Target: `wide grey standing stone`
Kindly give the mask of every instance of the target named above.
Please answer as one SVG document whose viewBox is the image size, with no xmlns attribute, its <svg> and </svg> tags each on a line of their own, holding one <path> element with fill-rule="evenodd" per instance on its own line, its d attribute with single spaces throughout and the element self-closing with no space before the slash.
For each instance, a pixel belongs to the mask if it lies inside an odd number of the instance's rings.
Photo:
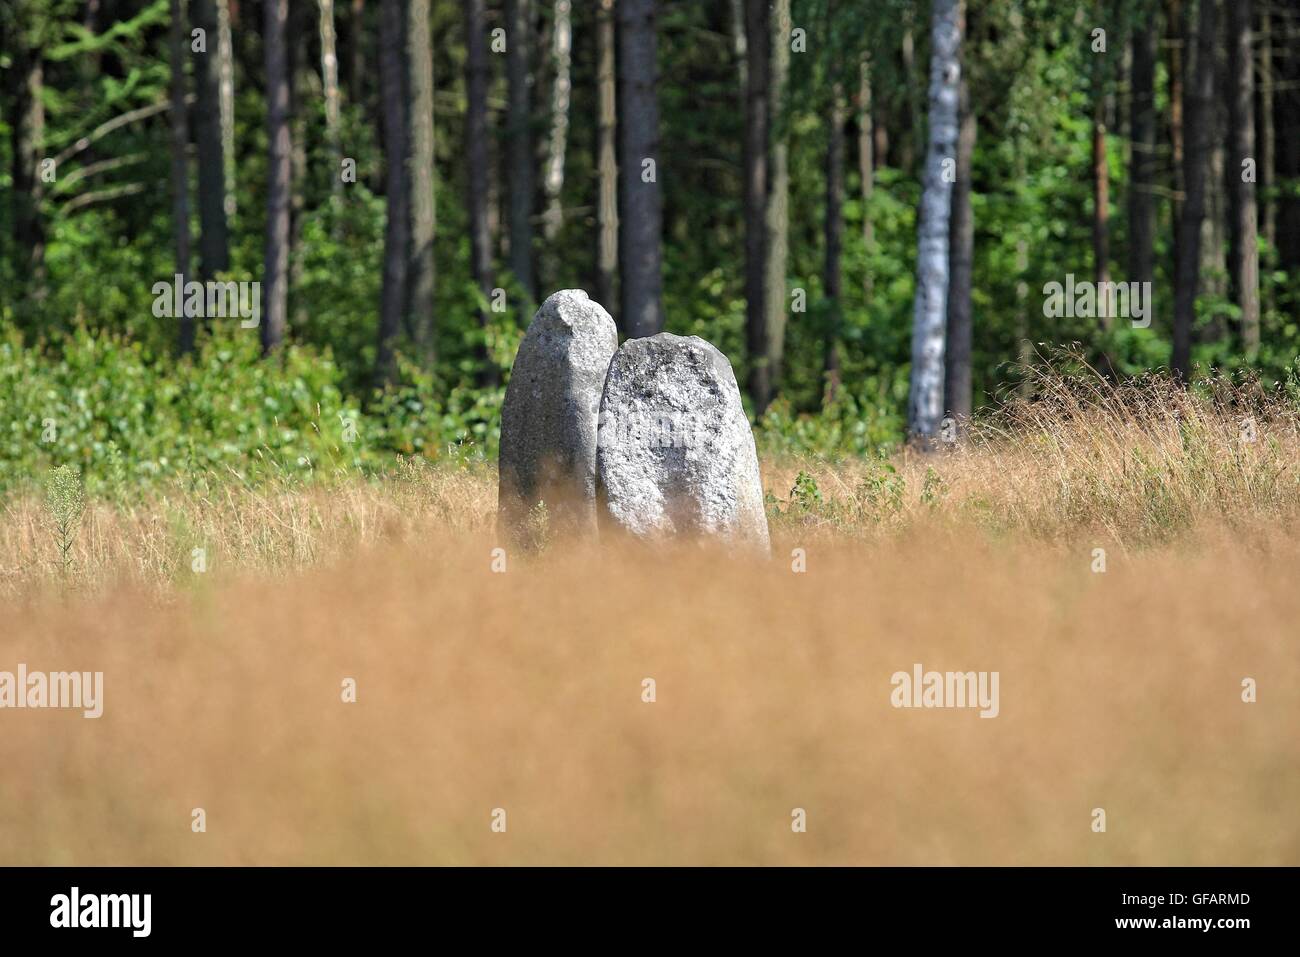
<svg viewBox="0 0 1300 957">
<path fill-rule="evenodd" d="M 611 316 L 582 289 L 561 290 L 549 296 L 534 316 L 517 353 L 503 405 L 499 462 L 499 516 L 509 534 L 518 538 L 524 533 L 539 502 L 544 503 L 547 531 L 596 532 L 595 494 L 598 409 L 607 369 L 618 344 L 617 328 Z"/>
<path fill-rule="evenodd" d="M 717 348 L 700 338 L 663 334 L 625 341 L 611 361 L 601 401 L 597 471 L 601 523 L 652 540 L 683 533 L 717 536 L 738 545 L 768 554 L 770 549 L 762 486 L 754 440 L 731 364 Z"/>
</svg>

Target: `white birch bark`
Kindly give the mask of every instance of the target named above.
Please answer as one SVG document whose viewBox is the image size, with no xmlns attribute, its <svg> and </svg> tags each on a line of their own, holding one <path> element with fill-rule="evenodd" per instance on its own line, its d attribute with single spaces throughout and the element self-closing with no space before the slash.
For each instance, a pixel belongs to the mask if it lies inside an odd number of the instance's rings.
<svg viewBox="0 0 1300 957">
<path fill-rule="evenodd" d="M 948 282 L 950 200 L 956 163 L 960 67 L 960 0 L 934 0 L 932 15 L 932 48 L 929 97 L 929 133 L 921 203 L 918 218 L 918 248 L 908 420 L 911 435 L 925 442 L 937 432 L 943 415 L 944 361 Z"/>
</svg>

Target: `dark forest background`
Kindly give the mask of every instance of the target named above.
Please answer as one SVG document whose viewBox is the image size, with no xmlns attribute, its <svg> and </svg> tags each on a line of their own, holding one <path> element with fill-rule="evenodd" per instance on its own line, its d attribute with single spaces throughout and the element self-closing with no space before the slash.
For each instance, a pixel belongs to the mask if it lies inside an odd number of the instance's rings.
<svg viewBox="0 0 1300 957">
<path fill-rule="evenodd" d="M 216 469 L 253 481 L 267 469 L 316 476 L 335 464 L 375 467 L 396 452 L 437 459 L 493 457 L 501 399 L 517 343 L 538 302 L 555 289 L 581 286 L 611 311 L 625 336 L 667 331 L 704 336 L 732 358 L 766 452 L 875 455 L 934 425 L 909 416 L 921 198 L 951 158 L 943 409 L 957 418 L 1034 391 L 1033 366 L 1046 361 L 1119 379 L 1167 369 L 1194 388 L 1207 376 L 1234 376 L 1295 393 L 1300 334 L 1300 9 L 1276 0 L 857 2 L 842 0 L 555 0 L 7 0 L 1 11 L 3 250 L 0 267 L 0 487 L 18 485 L 50 464 L 77 463 L 92 486 Z M 1154 303 L 1149 329 L 1120 318 L 1045 316 L 1045 284 L 1078 280 L 1152 283 Z M 260 327 L 247 330 L 236 317 L 156 317 L 154 284 L 185 279 L 260 283 Z M 960 107 L 955 138 L 937 137 L 931 115 L 934 23 L 948 13 L 960 20 Z"/>
</svg>

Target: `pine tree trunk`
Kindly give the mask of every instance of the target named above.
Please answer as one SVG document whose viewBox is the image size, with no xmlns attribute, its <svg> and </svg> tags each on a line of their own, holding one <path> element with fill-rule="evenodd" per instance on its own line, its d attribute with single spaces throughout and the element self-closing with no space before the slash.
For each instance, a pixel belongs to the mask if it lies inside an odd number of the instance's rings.
<svg viewBox="0 0 1300 957">
<path fill-rule="evenodd" d="M 470 238 L 470 265 L 472 277 L 484 300 L 489 299 L 492 288 L 492 252 L 489 222 L 489 177 L 492 166 L 487 121 L 488 55 L 486 32 L 486 0 L 466 0 L 464 6 L 467 43 L 466 72 L 467 98 L 465 148 L 468 187 L 467 204 Z M 490 362 L 485 342 L 479 349 L 480 383 L 489 386 L 497 384 L 496 367 Z M 479 308 L 479 326 L 486 329 L 490 317 L 485 308 Z"/>
<path fill-rule="evenodd" d="M 319 28 L 321 51 L 321 69 L 326 125 L 326 140 L 331 168 L 330 182 L 333 196 L 336 202 L 342 191 L 343 184 L 340 172 L 342 153 L 341 149 L 339 71 L 337 49 L 336 23 L 333 0 L 319 0 Z"/>
<path fill-rule="evenodd" d="M 954 182 L 952 186 L 950 222 L 949 267 L 946 340 L 944 375 L 944 406 L 948 413 L 960 418 L 970 417 L 972 409 L 972 345 L 973 327 L 972 294 L 973 254 L 972 162 L 977 133 L 977 119 L 971 107 L 969 89 L 963 62 L 959 88 L 959 125 Z"/>
<path fill-rule="evenodd" d="M 214 0 L 191 0 L 190 7 L 194 27 L 202 29 L 205 35 L 205 50 L 192 53 L 196 90 L 196 134 L 198 182 L 200 276 L 206 281 L 229 269 L 229 248 L 225 194 L 225 169 L 221 122 L 221 71 L 217 9 Z"/>
<path fill-rule="evenodd" d="M 617 4 L 618 24 L 620 95 L 619 125 L 621 149 L 622 214 L 620 218 L 620 248 L 623 324 L 628 337 L 651 336 L 663 330 L 662 287 L 662 198 L 658 180 L 659 114 L 657 95 L 657 43 L 655 30 L 656 0 L 622 0 Z"/>
<path fill-rule="evenodd" d="M 290 82 L 286 43 L 286 31 L 289 9 L 288 0 L 265 0 L 264 44 L 268 107 L 267 112 L 269 154 L 265 259 L 263 286 L 264 304 L 261 321 L 263 351 L 268 354 L 283 342 L 287 327 L 287 293 L 290 223 L 291 179 Z"/>
<path fill-rule="evenodd" d="M 770 149 L 768 194 L 765 215 L 766 238 L 764 307 L 766 315 L 766 353 L 768 394 L 762 403 L 755 402 L 755 413 L 762 416 L 772 396 L 780 387 L 788 306 L 787 288 L 789 229 L 789 132 L 786 109 L 792 27 L 790 0 L 775 0 L 771 19 L 769 91 L 769 125 Z"/>
<path fill-rule="evenodd" d="M 349 94 L 352 104 L 361 105 L 364 97 L 364 48 L 365 26 L 365 0 L 351 0 L 350 37 L 350 61 Z"/>
<path fill-rule="evenodd" d="M 745 177 L 746 279 L 745 283 L 747 343 L 750 365 L 749 390 L 756 409 L 765 409 L 771 395 L 770 370 L 767 363 L 768 351 L 766 313 L 766 212 L 768 171 L 769 111 L 769 72 L 771 64 L 768 48 L 771 40 L 769 9 L 765 0 L 746 0 L 745 19 L 746 29 L 747 83 L 744 157 Z"/>
<path fill-rule="evenodd" d="M 32 0 L 25 0 L 17 8 L 19 26 L 14 35 L 13 63 L 6 73 L 11 78 L 10 100 L 13 112 L 10 122 L 12 150 L 11 180 L 12 226 L 15 251 L 16 278 L 26 288 L 18 298 L 19 310 L 30 322 L 36 320 L 32 306 L 45 298 L 45 230 L 41 212 L 43 185 L 38 169 L 43 148 L 45 120 L 42 98 L 43 78 L 42 51 L 25 32 L 34 29 L 36 16 Z"/>
<path fill-rule="evenodd" d="M 436 223 L 434 165 L 434 83 L 429 0 L 406 0 L 408 9 L 407 62 L 409 73 L 409 92 L 410 154 L 411 222 L 408 313 L 415 347 L 426 367 L 432 363 L 434 356 L 434 305 L 435 271 L 434 246 Z"/>
<path fill-rule="evenodd" d="M 552 52 L 555 69 L 555 78 L 551 93 L 551 118 L 544 186 L 547 204 L 544 220 L 544 233 L 548 249 L 558 236 L 563 223 L 562 191 L 564 182 L 571 87 L 570 71 L 572 32 L 570 0 L 555 0 L 552 39 Z"/>
<path fill-rule="evenodd" d="M 943 416 L 944 361 L 948 284 L 949 234 L 952 185 L 944 171 L 945 161 L 955 163 L 959 130 L 960 28 L 961 0 L 934 0 L 932 11 L 932 32 L 929 101 L 929 136 L 918 225 L 917 277 L 914 310 L 908 420 L 910 433 L 921 448 L 928 448 Z"/>
<path fill-rule="evenodd" d="M 1092 243 L 1094 280 L 1098 285 L 1109 282 L 1109 174 L 1106 150 L 1106 54 L 1093 54 L 1092 176 L 1093 194 Z M 1112 318 L 1107 309 L 1101 309 L 1102 328 L 1109 330 Z"/>
<path fill-rule="evenodd" d="M 404 58 L 393 51 L 404 51 L 404 19 L 403 0 L 380 0 L 380 50 L 389 52 L 379 57 L 383 134 L 385 158 L 386 218 L 384 248 L 384 261 L 375 376 L 379 385 L 392 382 L 396 375 L 396 341 L 402 327 L 407 297 L 409 206 L 407 171 L 408 144 L 407 139 L 408 123 L 404 85 Z"/>
<path fill-rule="evenodd" d="M 510 267 L 517 281 L 529 298 L 534 296 L 532 253 L 533 172 L 534 168 L 531 128 L 530 64 L 531 32 L 530 0 L 506 0 L 508 113 L 507 118 L 506 159 L 509 182 L 509 221 Z"/>
<path fill-rule="evenodd" d="M 617 300 L 616 278 L 618 257 L 618 169 L 616 151 L 616 97 L 614 0 L 600 0 L 597 15 L 597 75 L 598 97 L 597 140 L 598 203 L 597 300 L 607 308 L 613 308 Z"/>
<path fill-rule="evenodd" d="M 904 14 L 906 21 L 901 42 L 902 75 L 905 83 L 905 95 L 901 104 L 902 114 L 898 138 L 898 160 L 900 169 L 908 176 L 914 175 L 918 148 L 924 152 L 926 148 L 921 129 L 922 105 L 920 100 L 921 84 L 915 81 L 916 74 L 913 27 L 911 21 L 913 15 L 910 11 Z"/>
<path fill-rule="evenodd" d="M 1152 283 L 1154 275 L 1155 206 L 1153 201 L 1155 180 L 1155 110 L 1154 91 L 1156 56 L 1155 9 L 1147 8 L 1134 27 L 1131 69 L 1131 143 L 1130 178 L 1127 199 L 1129 242 L 1128 255 L 1129 281 Z"/>
<path fill-rule="evenodd" d="M 1196 59 L 1192 73 L 1193 81 L 1185 87 L 1183 113 L 1186 125 L 1184 176 L 1186 195 L 1179 230 L 1175 277 L 1174 331 L 1171 367 L 1176 378 L 1185 383 L 1190 379 L 1192 328 L 1200 275 L 1202 228 L 1206 205 L 1206 181 L 1210 148 L 1209 135 L 1212 123 L 1215 64 L 1214 47 L 1216 1 L 1200 0 L 1197 25 L 1195 29 Z"/>
<path fill-rule="evenodd" d="M 177 273 L 182 277 L 182 285 L 190 278 L 191 246 L 188 186 L 188 130 L 184 65 L 186 42 L 190 32 L 184 16 L 182 0 L 170 0 L 169 50 L 171 71 L 170 88 L 171 173 L 173 225 Z M 188 315 L 188 310 L 183 310 L 179 318 L 178 351 L 183 355 L 194 348 L 196 317 Z"/>
<path fill-rule="evenodd" d="M 286 47 L 289 84 L 289 105 L 291 152 L 290 169 L 290 218 L 288 260 L 287 302 L 290 307 L 289 325 L 301 327 L 307 320 L 305 303 L 291 294 L 302 286 L 304 261 L 300 253 L 306 207 L 304 191 L 307 177 L 308 129 L 306 110 L 300 108 L 300 102 L 319 102 L 320 92 L 314 89 L 315 77 L 306 48 L 310 27 L 310 7 L 304 4 L 295 5 L 291 2 L 286 37 Z M 308 100 L 308 90 L 313 94 Z"/>
<path fill-rule="evenodd" d="M 860 83 L 858 97 L 858 154 L 862 212 L 862 234 L 864 251 L 867 261 L 864 271 L 863 290 L 865 299 L 869 304 L 873 291 L 873 276 L 870 257 L 874 254 L 874 226 L 870 210 L 874 188 L 874 137 L 872 106 L 872 94 L 869 63 L 864 56 L 860 66 Z"/>
<path fill-rule="evenodd" d="M 224 181 L 223 196 L 223 207 L 227 217 L 233 217 L 237 213 L 234 108 L 234 55 L 229 4 L 230 0 L 216 0 L 217 20 L 217 43 L 221 137 L 222 164 Z"/>
<path fill-rule="evenodd" d="M 1169 124 L 1173 197 L 1171 203 L 1174 243 L 1174 258 L 1178 258 L 1177 246 L 1181 232 L 1180 225 L 1185 193 L 1184 176 L 1185 161 L 1183 112 L 1186 95 L 1184 91 L 1184 66 L 1187 50 L 1187 20 L 1182 0 L 1167 0 L 1166 37 L 1168 56 L 1167 70 L 1168 74 Z"/>
<path fill-rule="evenodd" d="M 1258 0 L 1260 9 L 1260 43 L 1259 66 L 1260 94 L 1259 107 L 1260 151 L 1258 177 L 1261 228 L 1262 234 L 1270 248 L 1274 248 L 1277 240 L 1276 225 L 1276 212 L 1277 204 L 1272 192 L 1276 176 L 1276 157 L 1274 111 L 1274 66 L 1271 0 Z"/>
<path fill-rule="evenodd" d="M 824 377 L 825 387 L 824 402 L 829 405 L 837 401 L 841 384 L 840 337 L 840 324 L 842 287 L 841 280 L 841 261 L 843 222 L 842 208 L 844 195 L 845 111 L 841 86 L 837 83 L 832 85 L 830 111 L 828 121 L 828 143 L 826 165 L 824 291 L 829 305 L 824 349 Z"/>
<path fill-rule="evenodd" d="M 1253 360 L 1257 355 L 1260 343 L 1259 286 L 1257 237 L 1257 212 L 1253 176 L 1247 178 L 1242 162 L 1255 160 L 1254 95 L 1254 62 L 1252 46 L 1251 0 L 1233 0 L 1228 9 L 1230 143 L 1226 169 L 1232 189 L 1232 212 L 1230 224 L 1232 258 L 1231 270 L 1234 299 L 1241 311 L 1240 328 L 1243 350 L 1247 358 Z"/>
</svg>

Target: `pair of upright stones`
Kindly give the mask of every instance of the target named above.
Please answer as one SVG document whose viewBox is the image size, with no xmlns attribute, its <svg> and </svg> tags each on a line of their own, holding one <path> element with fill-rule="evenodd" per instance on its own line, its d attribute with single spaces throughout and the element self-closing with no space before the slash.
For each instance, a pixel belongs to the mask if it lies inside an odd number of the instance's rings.
<svg viewBox="0 0 1300 957">
<path fill-rule="evenodd" d="M 713 536 L 743 548 L 768 553 L 769 538 L 755 444 L 731 364 L 717 348 L 700 338 L 666 334 L 627 340 L 620 348 L 614 319 L 582 290 L 562 290 L 550 296 L 535 315 L 516 355 L 502 413 L 500 452 L 499 515 L 507 530 L 518 540 L 544 506 L 547 529 L 584 535 L 624 532 L 641 539 L 658 540 L 681 535 Z"/>
</svg>

